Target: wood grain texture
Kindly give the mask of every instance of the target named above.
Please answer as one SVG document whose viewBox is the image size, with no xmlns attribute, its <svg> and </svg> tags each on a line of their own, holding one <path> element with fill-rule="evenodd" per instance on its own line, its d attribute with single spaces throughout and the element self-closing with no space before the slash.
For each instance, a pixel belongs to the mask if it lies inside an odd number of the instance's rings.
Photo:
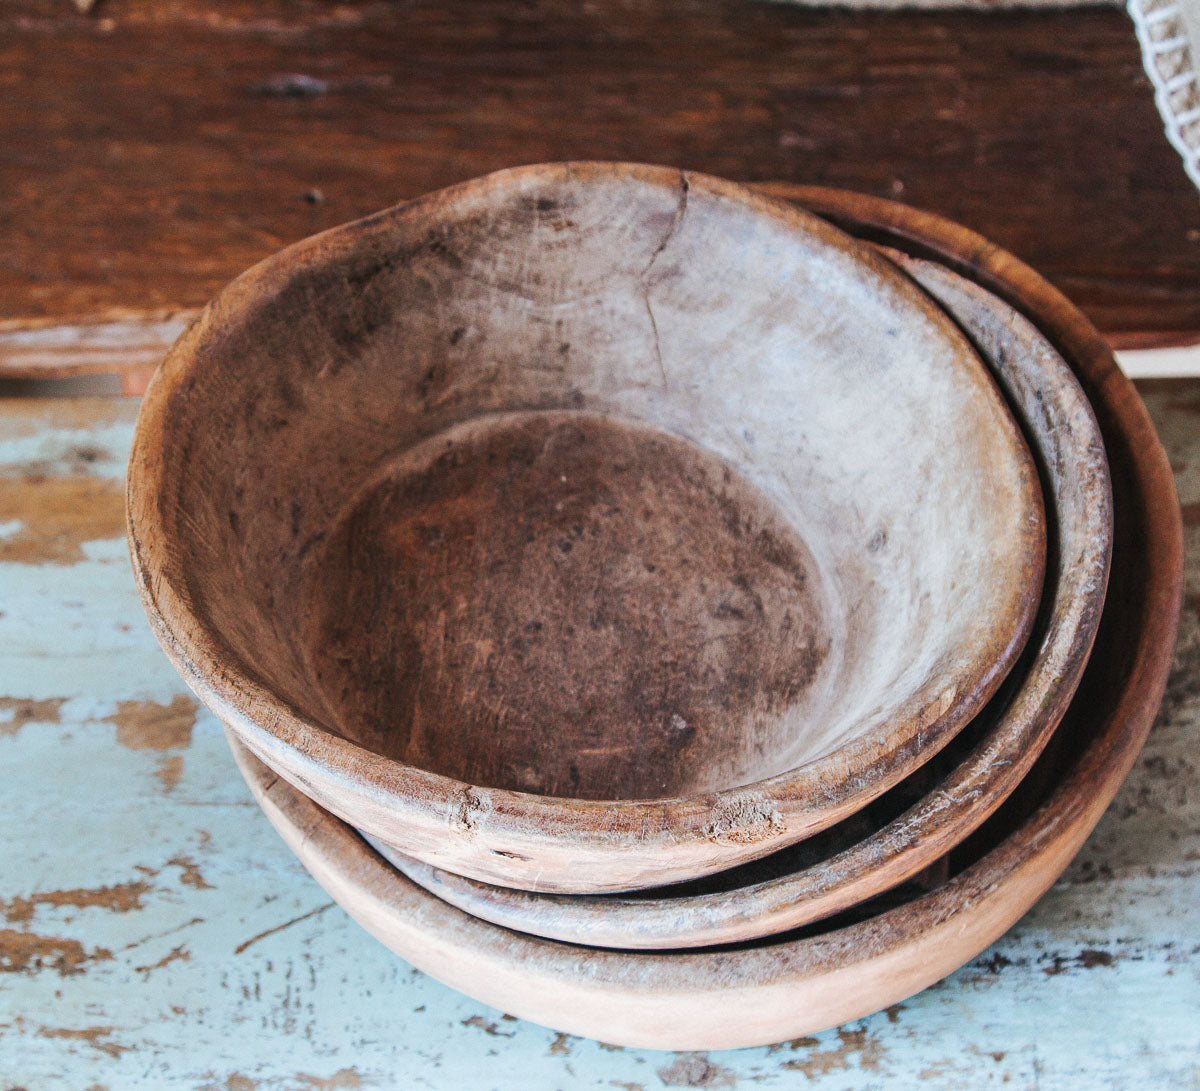
<svg viewBox="0 0 1200 1091">
<path fill-rule="evenodd" d="M 89 1086 L 274 1089 L 427 1087 L 660 1089 L 666 1087 L 869 1089 L 1003 1086 L 1041 1089 L 1186 1087 L 1198 1077 L 1195 1012 L 1200 1005 L 1200 781 L 1195 760 L 1200 728 L 1200 382 L 1175 382 L 1141 388 L 1171 459 L 1187 517 L 1184 624 L 1164 706 L 1137 765 L 1078 859 L 1028 916 L 983 954 L 940 985 L 875 1016 L 769 1049 L 677 1054 L 613 1048 L 510 1019 L 381 954 L 378 943 L 331 904 L 260 816 L 236 772 L 218 722 L 200 709 L 186 734 L 177 709 L 190 698 L 144 624 L 121 538 L 83 539 L 74 564 L 0 561 L 0 763 L 9 775 L 0 807 L 7 835 L 0 866 L 4 919 L 0 947 L 0 1085 L 67 1091 Z M 137 407 L 131 400 L 29 400 L 0 399 L 0 478 L 93 476 L 116 486 L 93 497 L 91 527 L 121 518 L 120 481 Z M 142 724 L 162 721 L 164 749 L 120 745 L 116 720 L 134 711 Z M 52 770 L 56 806 L 45 805 Z"/>
<path fill-rule="evenodd" d="M 924 206 L 980 230 L 1048 275 L 1108 333 L 1174 338 L 1200 330 L 1200 205 L 1162 131 L 1128 20 L 1119 10 L 1025 13 L 845 13 L 739 0 L 514 4 L 497 0 L 450 7 L 427 0 L 402 5 L 232 2 L 108 0 L 93 18 L 73 17 L 51 0 L 13 0 L 0 13 L 0 72 L 4 80 L 0 158 L 0 221 L 7 225 L 0 274 L 0 317 L 79 321 L 120 311 L 198 306 L 238 272 L 285 243 L 449 183 L 518 163 L 569 158 L 629 159 L 665 163 L 741 180 L 781 180 L 843 186 Z"/>
</svg>

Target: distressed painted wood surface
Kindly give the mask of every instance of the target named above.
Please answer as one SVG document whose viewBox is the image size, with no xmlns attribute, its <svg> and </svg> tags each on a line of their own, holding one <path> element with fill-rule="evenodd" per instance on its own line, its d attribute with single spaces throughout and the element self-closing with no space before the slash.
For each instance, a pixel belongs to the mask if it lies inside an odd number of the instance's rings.
<svg viewBox="0 0 1200 1091">
<path fill-rule="evenodd" d="M 1187 1088 L 1200 1085 L 1200 783 L 1195 756 L 1200 739 L 1200 381 L 1143 388 L 1174 464 L 1188 526 L 1187 597 L 1176 664 L 1164 709 L 1138 766 L 1079 858 L 1035 910 L 990 950 L 935 988 L 854 1025 L 773 1047 L 725 1053 L 675 1054 L 616 1049 L 516 1021 L 454 993 L 391 956 L 335 908 L 291 856 L 248 796 L 215 720 L 199 712 L 150 636 L 137 602 L 123 542 L 121 477 L 137 404 L 123 399 L 0 399 L 0 767 L 6 776 L 0 809 L 0 1089 L 174 1087 L 214 1089 L 450 1088 L 885 1087 Z"/>
<path fill-rule="evenodd" d="M 567 157 L 662 162 L 745 181 L 772 179 L 843 187 L 903 200 L 970 226 L 1029 262 L 1063 289 L 1106 333 L 1145 345 L 1195 340 L 1200 331 L 1200 203 L 1163 131 L 1129 17 L 1109 7 L 1057 12 L 846 12 L 748 0 L 560 0 L 378 3 L 373 0 L 104 0 L 89 17 L 74 14 L 65 0 L 6 0 L 0 7 L 0 218 L 6 229 L 0 264 L 0 320 L 52 319 L 66 327 L 144 318 L 201 304 L 237 272 L 289 242 L 412 196 L 502 167 Z M 13 349 L 26 360 L 55 348 L 26 342 Z"/>
</svg>

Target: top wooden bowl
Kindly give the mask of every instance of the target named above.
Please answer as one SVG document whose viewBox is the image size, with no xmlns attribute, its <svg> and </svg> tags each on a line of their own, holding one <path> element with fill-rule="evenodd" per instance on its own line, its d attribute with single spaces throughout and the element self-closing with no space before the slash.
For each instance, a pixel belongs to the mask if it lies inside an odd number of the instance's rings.
<svg viewBox="0 0 1200 1091">
<path fill-rule="evenodd" d="M 247 272 L 216 299 L 170 353 L 144 400 L 128 473 L 131 550 L 144 603 L 160 638 L 192 689 L 270 766 L 330 810 L 397 849 L 461 874 L 536 890 L 616 891 L 704 874 L 762 855 L 830 824 L 894 784 L 945 744 L 991 695 L 1024 643 L 1040 594 L 1046 534 L 1035 468 L 1007 408 L 964 336 L 914 285 L 867 248 L 809 214 L 717 179 L 636 165 L 574 164 L 515 169 L 456 187 L 297 244 Z"/>
</svg>

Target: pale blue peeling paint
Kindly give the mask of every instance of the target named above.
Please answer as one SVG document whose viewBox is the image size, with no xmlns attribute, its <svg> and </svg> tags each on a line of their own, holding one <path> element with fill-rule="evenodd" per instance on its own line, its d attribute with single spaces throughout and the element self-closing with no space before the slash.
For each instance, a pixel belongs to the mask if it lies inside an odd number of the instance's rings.
<svg viewBox="0 0 1200 1091">
<path fill-rule="evenodd" d="M 67 978 L 49 968 L 33 974 L 0 973 L 0 1085 L 43 1091 L 88 1088 L 226 1088 L 236 1074 L 266 1089 L 305 1089 L 352 1069 L 363 1088 L 511 1089 L 640 1087 L 652 1091 L 683 1071 L 710 1087 L 856 1089 L 897 1088 L 1181 1088 L 1200 1084 L 1200 802 L 1194 766 L 1168 785 L 1155 762 L 1189 762 L 1197 751 L 1200 697 L 1188 696 L 1154 732 L 1142 762 L 1072 868 L 1028 916 L 979 959 L 897 1008 L 795 1045 L 684 1055 L 607 1047 L 514 1020 L 441 986 L 389 953 L 329 901 L 272 830 L 237 773 L 218 722 L 201 710 L 187 746 L 163 751 L 122 747 L 109 717 L 122 699 L 168 702 L 185 691 L 148 630 L 119 543 L 104 543 L 75 566 L 0 564 L 0 695 L 66 699 L 55 722 L 31 722 L 1 738 L 0 895 L 8 900 L 47 891 L 96 888 L 141 880 L 149 885 L 138 910 L 36 905 L 28 922 L 0 920 L 0 924 L 110 952 Z M 42 1029 L 113 1028 L 94 1042 L 40 1035 Z M 1113 965 L 1084 968 L 1090 950 L 1113 955 Z M 1188 614 L 1184 640 L 1200 642 L 1200 626 Z M 180 777 L 169 791 L 162 774 L 173 761 Z M 182 881 L 193 864 L 208 887 Z"/>
<path fill-rule="evenodd" d="M 70 565 L 0 564 L 0 694 L 31 698 L 83 698 L 111 710 L 117 700 L 148 699 L 166 703 L 186 689 L 151 633 L 137 597 L 124 541 L 118 539 L 103 546 L 104 557 Z"/>
<path fill-rule="evenodd" d="M 132 420 L 109 425 L 82 429 L 41 430 L 32 434 L 0 436 L 0 464 L 8 471 L 33 463 L 43 472 L 92 476 L 111 479 L 123 479 L 133 435 Z M 76 453 L 81 447 L 98 457 L 87 460 L 80 459 Z"/>
<path fill-rule="evenodd" d="M 82 542 L 79 547 L 89 561 L 129 566 L 130 562 L 128 545 L 124 537 L 115 539 L 102 539 Z"/>
</svg>

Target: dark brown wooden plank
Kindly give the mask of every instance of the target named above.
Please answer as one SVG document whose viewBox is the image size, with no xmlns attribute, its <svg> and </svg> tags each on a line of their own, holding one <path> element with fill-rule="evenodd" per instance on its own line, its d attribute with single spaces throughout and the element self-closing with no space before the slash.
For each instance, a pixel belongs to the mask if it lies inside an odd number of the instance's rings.
<svg viewBox="0 0 1200 1091">
<path fill-rule="evenodd" d="M 736 0 L 597 0 L 584 6 L 553 2 L 354 4 L 107 0 L 92 19 L 73 16 L 56 0 L 13 0 L 0 16 L 0 318 L 69 317 L 198 305 L 241 268 L 291 240 L 419 193 L 509 164 L 563 158 L 618 158 L 662 162 L 745 180 L 776 179 L 841 186 L 892 197 L 947 215 L 989 236 L 1050 276 L 1110 334 L 1170 341 L 1200 329 L 1200 205 L 1161 129 L 1127 16 L 1112 8 L 1053 13 L 851 13 Z"/>
</svg>

